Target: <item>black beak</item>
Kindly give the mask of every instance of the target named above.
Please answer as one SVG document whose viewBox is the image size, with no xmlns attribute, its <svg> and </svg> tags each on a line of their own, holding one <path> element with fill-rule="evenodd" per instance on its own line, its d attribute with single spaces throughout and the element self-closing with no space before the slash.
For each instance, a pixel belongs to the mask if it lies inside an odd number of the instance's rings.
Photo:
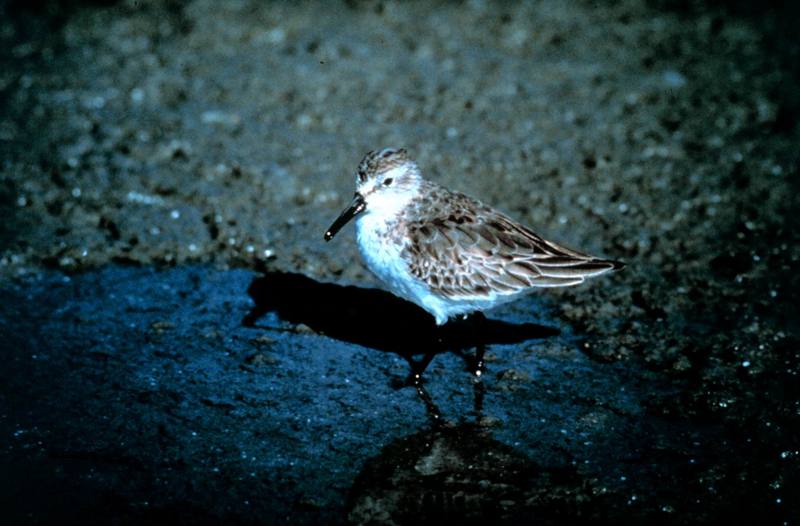
<svg viewBox="0 0 800 526">
<path fill-rule="evenodd" d="M 324 236 L 325 241 L 330 241 L 339 231 L 343 226 L 360 213 L 364 211 L 366 204 L 362 195 L 356 192 L 352 201 L 348 207 L 344 210 L 325 233 Z"/>
</svg>

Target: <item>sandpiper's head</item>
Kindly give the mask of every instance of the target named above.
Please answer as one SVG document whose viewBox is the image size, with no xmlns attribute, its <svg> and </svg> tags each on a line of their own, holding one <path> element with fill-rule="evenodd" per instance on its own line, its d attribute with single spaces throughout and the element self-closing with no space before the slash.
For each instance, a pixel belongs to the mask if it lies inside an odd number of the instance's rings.
<svg viewBox="0 0 800 526">
<path fill-rule="evenodd" d="M 380 210 L 386 213 L 402 208 L 417 192 L 421 179 L 420 171 L 415 162 L 409 158 L 405 149 L 388 147 L 380 150 L 372 151 L 366 154 L 359 164 L 356 173 L 356 192 L 353 200 L 348 208 L 346 208 L 325 234 L 325 239 L 330 241 L 349 220 L 366 211 Z"/>
<path fill-rule="evenodd" d="M 407 190 L 409 186 L 416 186 L 420 176 L 416 163 L 409 158 L 406 150 L 401 148 L 385 148 L 380 150 L 368 152 L 360 162 L 356 171 L 356 191 L 366 198 L 373 193 L 386 191 Z"/>
</svg>

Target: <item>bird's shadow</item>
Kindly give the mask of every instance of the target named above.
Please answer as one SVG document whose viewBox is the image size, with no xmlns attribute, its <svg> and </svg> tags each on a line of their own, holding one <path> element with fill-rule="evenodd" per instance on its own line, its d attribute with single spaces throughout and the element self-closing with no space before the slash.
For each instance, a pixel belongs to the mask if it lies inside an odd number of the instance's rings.
<svg viewBox="0 0 800 526">
<path fill-rule="evenodd" d="M 440 327 L 435 324 L 433 317 L 415 305 L 381 290 L 319 282 L 300 274 L 279 272 L 267 272 L 253 280 L 247 291 L 255 305 L 242 321 L 245 326 L 257 327 L 256 321 L 268 312 L 275 312 L 279 318 L 294 324 L 304 324 L 314 331 L 336 339 L 387 352 L 397 353 L 408 361 L 412 368 L 412 375 L 421 375 L 433 356 L 442 352 L 454 352 L 469 360 L 463 352 L 470 349 L 479 350 L 490 344 L 511 344 L 558 335 L 559 329 L 531 323 L 516 324 L 477 316 L 466 320 L 452 321 Z M 475 370 L 480 370 L 482 356 L 476 356 L 468 366 Z M 423 359 L 413 360 L 416 355 Z"/>
</svg>

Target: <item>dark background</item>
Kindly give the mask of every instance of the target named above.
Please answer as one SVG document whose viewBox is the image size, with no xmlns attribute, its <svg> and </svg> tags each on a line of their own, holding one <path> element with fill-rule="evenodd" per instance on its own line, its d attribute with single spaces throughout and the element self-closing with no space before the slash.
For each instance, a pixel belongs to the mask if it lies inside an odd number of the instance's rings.
<svg viewBox="0 0 800 526">
<path fill-rule="evenodd" d="M 798 135 L 800 59 L 796 3 L 667 1 L 400 4 L 387 2 L 283 3 L 191 1 L 4 2 L 0 6 L 0 511 L 8 524 L 270 523 L 427 523 L 453 516 L 465 522 L 629 522 L 794 524 L 800 517 L 800 400 L 798 332 Z M 427 315 L 385 293 L 360 263 L 350 227 L 328 245 L 321 236 L 353 191 L 353 171 L 364 152 L 389 145 L 406 147 L 428 177 L 489 202 L 557 242 L 628 263 L 625 270 L 575 288 L 538 293 L 487 314 L 490 322 L 453 325 L 440 343 Z M 420 393 L 403 381 L 425 350 L 436 351 Z M 486 344 L 487 367 L 479 383 L 469 373 L 474 346 Z"/>
</svg>

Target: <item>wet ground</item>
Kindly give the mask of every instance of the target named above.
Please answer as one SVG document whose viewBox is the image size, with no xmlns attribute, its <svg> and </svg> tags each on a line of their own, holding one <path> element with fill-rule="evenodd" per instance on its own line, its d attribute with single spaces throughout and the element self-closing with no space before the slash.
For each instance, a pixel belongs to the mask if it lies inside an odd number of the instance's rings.
<svg viewBox="0 0 800 526">
<path fill-rule="evenodd" d="M 792 33 L 798 10 L 790 3 L 653 2 L 500 4 L 472 2 L 435 6 L 363 2 L 303 5 L 241 2 L 93 2 L 70 4 L 43 1 L 0 6 L 0 351 L 0 505 L 12 523 L 330 523 L 426 523 L 452 516 L 471 522 L 743 522 L 795 524 L 800 516 L 800 347 L 798 341 L 798 138 L 800 45 Z M 426 314 L 384 292 L 359 262 L 349 229 L 326 245 L 321 234 L 352 195 L 352 172 L 364 152 L 385 145 L 406 146 L 428 176 L 497 206 L 556 241 L 628 263 L 625 270 L 570 290 L 547 291 L 437 332 Z M 407 383 L 427 351 L 433 353 L 420 390 Z M 476 346 L 486 350 L 486 369 L 478 381 L 472 374 Z"/>
</svg>

